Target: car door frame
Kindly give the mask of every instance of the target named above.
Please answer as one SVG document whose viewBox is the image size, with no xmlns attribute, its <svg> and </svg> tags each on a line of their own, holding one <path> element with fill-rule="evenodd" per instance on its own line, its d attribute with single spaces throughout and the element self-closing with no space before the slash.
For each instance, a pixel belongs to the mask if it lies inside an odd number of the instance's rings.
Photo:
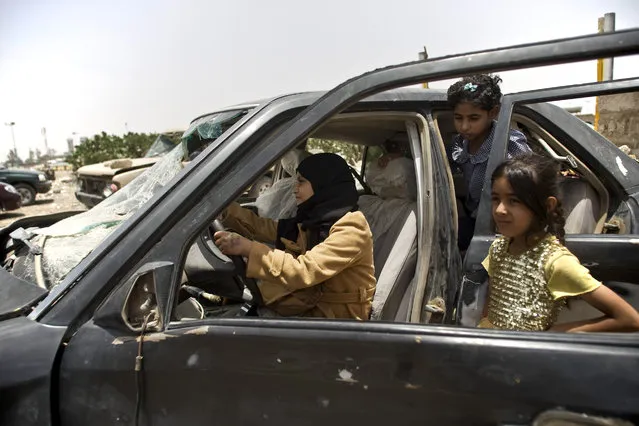
<svg viewBox="0 0 639 426">
<path fill-rule="evenodd" d="M 490 177 L 498 165 L 505 159 L 511 119 L 516 107 L 523 104 L 531 104 L 599 95 L 607 95 L 639 91 L 639 78 L 569 86 L 509 94 L 504 96 L 496 128 L 479 207 L 475 232 L 464 261 L 464 276 L 469 276 L 482 268 L 481 263 L 488 253 L 488 249 L 495 238 L 495 234 L 492 223 Z M 632 260 L 639 257 L 639 249 L 632 234 L 568 234 L 566 238 L 566 245 L 581 261 L 589 266 L 594 276 L 602 280 L 610 280 L 632 282 L 639 277 L 639 265 Z M 609 146 L 606 153 L 598 152 L 602 159 L 595 163 L 590 159 L 588 166 L 596 169 L 599 175 L 606 173 L 609 181 L 618 182 L 617 187 L 608 189 L 615 191 L 618 198 L 627 199 L 632 216 L 639 217 L 639 206 L 636 201 L 639 190 L 639 178 L 635 181 L 619 172 L 612 154 L 614 147 Z M 549 123 L 556 128 L 551 130 L 547 129 L 550 133 L 562 131 L 576 144 L 580 143 L 558 124 Z M 619 157 L 624 167 L 637 168 L 631 159 L 624 154 Z M 608 141 L 592 129 L 589 137 L 597 143 Z M 592 151 L 587 152 L 594 158 Z"/>
</svg>

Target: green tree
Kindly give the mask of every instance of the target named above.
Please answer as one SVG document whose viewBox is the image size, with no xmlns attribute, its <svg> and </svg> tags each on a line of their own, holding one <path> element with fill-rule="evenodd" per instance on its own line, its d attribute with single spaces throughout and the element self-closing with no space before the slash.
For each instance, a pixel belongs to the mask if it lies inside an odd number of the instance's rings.
<svg viewBox="0 0 639 426">
<path fill-rule="evenodd" d="M 148 150 L 151 145 L 159 135 L 155 134 L 133 133 L 129 132 L 124 137 L 123 142 L 124 148 L 126 152 L 126 156 L 132 158 L 136 158 L 143 157 Z"/>
<path fill-rule="evenodd" d="M 138 158 L 143 156 L 154 141 L 158 135 L 156 134 L 134 133 L 130 132 L 122 137 L 115 135 L 109 135 L 105 131 L 81 142 L 74 150 L 73 154 L 67 157 L 67 161 L 76 169 L 85 165 L 93 164 L 115 159 L 128 158 Z"/>
<path fill-rule="evenodd" d="M 23 164 L 23 162 L 15 150 L 11 149 L 8 154 L 7 157 L 7 164 L 9 164 L 13 166 L 18 166 Z"/>
<path fill-rule="evenodd" d="M 363 146 L 339 141 L 325 139 L 308 138 L 307 149 L 312 152 L 317 151 L 334 153 L 343 157 L 351 166 L 355 166 L 357 162 L 362 159 L 363 151 Z"/>
<path fill-rule="evenodd" d="M 29 149 L 29 153 L 28 158 L 25 163 L 25 164 L 30 166 L 36 164 L 35 155 L 33 150 L 31 149 Z"/>
</svg>

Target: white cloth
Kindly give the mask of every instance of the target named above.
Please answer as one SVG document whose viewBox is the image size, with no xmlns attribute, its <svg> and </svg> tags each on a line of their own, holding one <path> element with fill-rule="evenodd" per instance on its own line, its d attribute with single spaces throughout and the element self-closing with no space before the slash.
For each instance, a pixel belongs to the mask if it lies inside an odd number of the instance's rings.
<svg viewBox="0 0 639 426">
<path fill-rule="evenodd" d="M 414 201 L 399 198 L 385 199 L 372 195 L 363 195 L 359 197 L 359 208 L 364 214 L 368 222 L 373 235 L 374 245 L 405 213 L 407 209 L 413 209 L 415 205 Z"/>
<path fill-rule="evenodd" d="M 364 195 L 359 198 L 359 207 L 365 216 L 373 233 L 374 243 L 388 231 L 396 221 L 402 217 L 408 209 L 414 209 L 417 194 L 416 183 L 416 177 L 412 160 L 403 157 L 390 160 L 385 168 L 381 168 L 375 160 L 367 165 L 366 176 L 366 181 L 376 195 Z"/>
<path fill-rule="evenodd" d="M 415 200 L 417 195 L 416 182 L 416 176 L 412 160 L 404 157 L 389 160 L 387 167 L 381 168 L 375 160 L 368 164 L 366 172 L 366 181 L 373 192 L 381 198 L 386 199 L 397 198 Z"/>
<path fill-rule="evenodd" d="M 283 168 L 290 177 L 286 177 L 277 181 L 269 188 L 259 195 L 255 202 L 259 216 L 276 220 L 290 218 L 296 216 L 296 200 L 294 194 L 294 189 L 296 181 L 296 171 L 301 161 L 310 155 L 310 153 L 297 149 L 295 149 L 285 154 L 280 161 Z"/>
<path fill-rule="evenodd" d="M 258 216 L 275 220 L 295 217 L 296 211 L 296 201 L 294 193 L 294 189 L 296 181 L 296 177 L 287 177 L 279 180 L 261 194 L 255 201 L 255 205 L 258 210 Z"/>
</svg>

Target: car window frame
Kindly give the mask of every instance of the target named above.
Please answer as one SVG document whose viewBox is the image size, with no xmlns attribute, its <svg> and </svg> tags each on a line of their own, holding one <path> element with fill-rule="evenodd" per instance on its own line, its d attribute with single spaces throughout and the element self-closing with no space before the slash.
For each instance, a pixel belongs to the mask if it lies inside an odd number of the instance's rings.
<svg viewBox="0 0 639 426">
<path fill-rule="evenodd" d="M 511 120 L 514 113 L 519 113 L 515 108 L 523 106 L 547 105 L 545 103 L 560 100 L 639 91 L 639 77 L 621 80 L 559 87 L 509 94 L 504 96 L 495 131 L 495 136 L 489 159 L 479 207 L 475 231 L 463 262 L 463 278 L 456 306 L 459 307 L 466 280 L 483 269 L 481 263 L 488 253 L 489 248 L 496 236 L 492 223 L 490 177 L 498 165 L 505 159 Z M 568 234 L 565 238 L 569 249 L 582 261 L 596 253 L 607 251 L 611 253 L 611 259 L 624 259 L 632 253 L 627 250 L 637 244 L 632 244 L 633 234 Z M 623 281 L 623 272 L 615 272 L 608 264 L 614 265 L 614 261 L 597 260 L 597 263 L 587 265 L 594 276 L 603 281 Z M 616 197 L 629 197 L 635 199 L 639 190 L 631 183 L 624 187 L 613 188 L 608 186 L 608 191 L 617 191 Z M 624 163 L 629 162 L 635 169 L 637 168 L 628 156 Z M 639 208 L 634 205 L 634 214 L 639 215 Z M 577 138 L 567 135 L 569 139 L 579 143 Z M 600 166 L 600 164 L 587 163 L 588 167 Z M 560 131 L 564 131 L 558 124 L 552 123 Z M 605 141 L 604 136 L 591 134 Z M 608 169 L 604 173 L 615 173 Z M 601 166 L 597 172 L 602 173 Z M 614 149 L 613 145 L 607 149 Z M 455 321 L 460 322 L 458 317 Z M 601 176 L 597 176 L 601 181 Z"/>
<path fill-rule="evenodd" d="M 508 94 L 504 96 L 495 130 L 495 136 L 488 161 L 478 212 L 474 236 L 480 238 L 492 235 L 491 198 L 491 190 L 490 177 L 499 164 L 505 159 L 511 120 L 516 105 L 533 104 L 600 95 L 606 95 L 639 91 L 639 77 L 630 79 L 618 80 L 607 82 L 599 82 L 552 88 Z M 619 175 L 612 169 L 615 179 L 619 179 Z"/>
</svg>

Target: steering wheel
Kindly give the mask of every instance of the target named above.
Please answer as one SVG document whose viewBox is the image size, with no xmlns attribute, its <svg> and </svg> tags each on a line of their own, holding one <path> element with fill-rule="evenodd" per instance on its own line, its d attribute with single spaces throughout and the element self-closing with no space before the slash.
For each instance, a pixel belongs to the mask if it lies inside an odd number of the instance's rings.
<svg viewBox="0 0 639 426">
<path fill-rule="evenodd" d="M 232 256 L 228 256 L 232 261 L 235 267 L 237 273 L 236 278 L 240 284 L 248 289 L 252 297 L 252 302 L 247 302 L 246 310 L 248 310 L 254 306 L 263 304 L 263 300 L 259 288 L 255 279 L 246 277 L 246 263 L 242 257 L 237 255 Z M 213 220 L 212 227 L 214 232 L 227 231 L 219 219 Z"/>
</svg>

